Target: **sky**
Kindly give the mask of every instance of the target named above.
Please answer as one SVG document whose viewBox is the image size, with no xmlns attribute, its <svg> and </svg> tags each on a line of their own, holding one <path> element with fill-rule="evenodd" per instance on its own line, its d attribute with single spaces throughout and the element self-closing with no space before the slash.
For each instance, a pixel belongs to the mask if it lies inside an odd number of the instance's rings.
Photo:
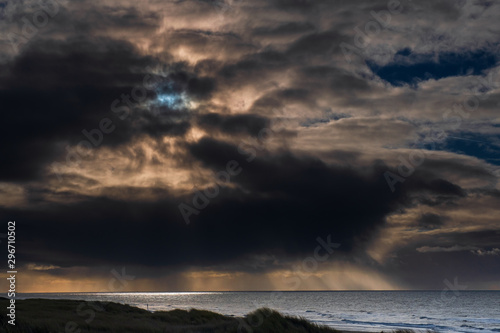
<svg viewBox="0 0 500 333">
<path fill-rule="evenodd" d="M 500 3 L 486 0 L 443 1 L 439 0 L 342 1 L 324 0 L 136 0 L 0 1 L 0 221 L 6 231 L 8 221 L 16 221 L 16 249 L 18 292 L 273 290 L 500 289 L 500 62 Z"/>
</svg>

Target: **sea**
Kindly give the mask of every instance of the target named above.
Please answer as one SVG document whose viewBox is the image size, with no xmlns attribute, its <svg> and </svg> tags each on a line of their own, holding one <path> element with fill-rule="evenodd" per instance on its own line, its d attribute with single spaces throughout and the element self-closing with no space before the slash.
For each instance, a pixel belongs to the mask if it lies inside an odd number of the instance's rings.
<svg viewBox="0 0 500 333">
<path fill-rule="evenodd" d="M 240 292 L 150 292 L 96 293 L 54 293 L 18 294 L 18 299 L 36 298 L 57 299 L 69 299 L 87 301 L 103 301 L 127 304 L 152 311 L 195 308 L 208 310 L 231 316 L 242 316 L 261 307 L 268 307 L 279 311 L 284 314 L 303 317 L 312 322 L 343 330 L 370 332 L 391 331 L 397 329 L 411 329 L 421 333 L 430 330 L 444 333 L 453 332 L 479 332 L 483 333 L 500 332 L 500 291 L 482 291 L 446 290 L 444 291 L 340 291 Z"/>
</svg>

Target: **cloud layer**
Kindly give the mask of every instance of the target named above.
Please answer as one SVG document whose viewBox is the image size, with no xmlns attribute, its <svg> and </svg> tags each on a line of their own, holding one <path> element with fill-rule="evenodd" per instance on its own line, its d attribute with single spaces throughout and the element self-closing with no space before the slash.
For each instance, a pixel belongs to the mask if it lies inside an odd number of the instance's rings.
<svg viewBox="0 0 500 333">
<path fill-rule="evenodd" d="M 58 281 L 70 290 L 86 275 L 100 282 L 107 269 L 124 266 L 144 273 L 130 289 L 186 289 L 211 288 L 209 283 L 193 283 L 216 277 L 215 290 L 228 281 L 237 289 L 286 288 L 282 280 L 315 253 L 318 237 L 329 237 L 341 246 L 304 279 L 298 288 L 341 288 L 355 285 L 361 288 L 443 288 L 443 280 L 458 276 L 470 288 L 498 288 L 500 233 L 498 224 L 500 127 L 497 109 L 500 102 L 500 68 L 498 64 L 498 6 L 490 2 L 404 1 L 353 1 L 346 3 L 319 0 L 221 1 L 141 1 L 125 1 L 96 4 L 87 1 L 0 3 L 0 44 L 0 98 L 2 109 L 0 157 L 0 219 L 17 221 L 23 231 L 19 240 L 20 258 L 33 279 Z M 328 282 L 347 270 L 354 281 Z M 244 275 L 245 288 L 236 278 Z M 371 274 L 374 283 L 362 282 Z M 191 283 L 178 282 L 189 276 Z"/>
</svg>

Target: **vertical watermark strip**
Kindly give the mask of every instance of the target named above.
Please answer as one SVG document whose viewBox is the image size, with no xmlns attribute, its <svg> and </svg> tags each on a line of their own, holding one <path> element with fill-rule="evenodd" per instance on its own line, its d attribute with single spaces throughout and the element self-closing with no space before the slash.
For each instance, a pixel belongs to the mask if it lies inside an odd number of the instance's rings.
<svg viewBox="0 0 500 333">
<path fill-rule="evenodd" d="M 16 282 L 16 273 L 17 275 L 15 256 L 16 251 L 15 246 L 15 221 L 8 221 L 8 234 L 7 248 L 8 252 L 7 259 L 7 269 L 8 290 L 9 305 L 7 308 L 7 316 L 11 319 L 7 321 L 11 325 L 15 325 L 15 316 L 16 308 L 15 304 Z"/>
</svg>

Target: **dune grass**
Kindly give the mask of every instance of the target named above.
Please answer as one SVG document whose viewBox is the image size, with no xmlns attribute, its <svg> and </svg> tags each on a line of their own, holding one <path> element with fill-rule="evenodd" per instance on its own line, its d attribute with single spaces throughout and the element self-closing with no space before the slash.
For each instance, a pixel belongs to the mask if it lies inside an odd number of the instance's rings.
<svg viewBox="0 0 500 333">
<path fill-rule="evenodd" d="M 110 302 L 93 302 L 70 300 L 29 299 L 16 301 L 16 325 L 12 326 L 6 322 L 10 319 L 6 316 L 6 311 L 0 314 L 0 332 L 17 333 L 88 333 L 92 332 L 107 333 L 158 333 L 162 332 L 185 333 L 268 333 L 272 332 L 307 333 L 325 333 L 340 332 L 334 329 L 312 323 L 303 318 L 283 315 L 276 311 L 266 308 L 259 309 L 242 318 L 228 316 L 204 310 L 179 310 L 150 312 L 133 306 Z M 0 297 L 0 308 L 5 309 L 8 305 L 8 300 Z M 410 330 L 399 330 L 394 333 L 410 333 Z"/>
<path fill-rule="evenodd" d="M 9 319 L 4 312 L 0 314 L 0 332 L 19 333 L 85 333 L 92 332 L 135 333 L 184 332 L 188 333 L 201 332 L 219 333 L 230 332 L 251 332 L 255 333 L 272 332 L 284 332 L 299 333 L 303 332 L 320 333 L 338 332 L 336 330 L 310 323 L 306 319 L 282 315 L 275 311 L 265 308 L 254 311 L 243 318 L 230 317 L 208 311 L 194 309 L 150 312 L 142 309 L 127 305 L 110 302 L 91 302 L 68 300 L 29 299 L 16 301 L 16 326 L 6 323 Z M 5 309 L 8 305 L 8 299 L 0 299 L 0 308 Z"/>
</svg>

